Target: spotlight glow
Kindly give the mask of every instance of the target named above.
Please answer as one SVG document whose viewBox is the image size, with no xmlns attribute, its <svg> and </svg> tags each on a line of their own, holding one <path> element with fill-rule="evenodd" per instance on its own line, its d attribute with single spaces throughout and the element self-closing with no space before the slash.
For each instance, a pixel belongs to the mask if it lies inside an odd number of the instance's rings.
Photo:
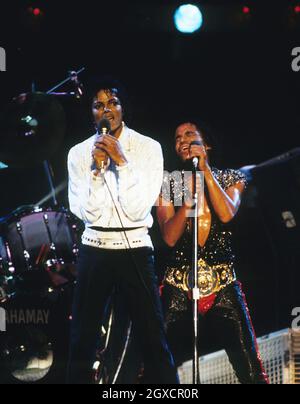
<svg viewBox="0 0 300 404">
<path fill-rule="evenodd" d="M 34 16 L 40 16 L 41 14 L 41 9 L 37 8 L 34 8 L 33 11 Z"/>
<path fill-rule="evenodd" d="M 246 14 L 250 14 L 251 10 L 250 9 L 248 6 L 244 6 L 243 9 L 243 13 Z"/>
<path fill-rule="evenodd" d="M 203 24 L 203 16 L 200 10 L 197 6 L 191 4 L 187 4 L 179 7 L 176 11 L 174 17 L 175 25 L 178 30 L 183 33 L 187 33 L 191 34 L 199 30 Z"/>
</svg>

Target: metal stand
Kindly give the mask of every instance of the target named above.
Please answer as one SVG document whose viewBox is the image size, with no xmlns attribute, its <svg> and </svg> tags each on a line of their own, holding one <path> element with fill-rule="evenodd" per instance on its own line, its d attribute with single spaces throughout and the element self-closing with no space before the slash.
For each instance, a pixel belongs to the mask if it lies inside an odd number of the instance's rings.
<svg viewBox="0 0 300 404">
<path fill-rule="evenodd" d="M 80 83 L 78 79 L 78 75 L 84 71 L 85 71 L 85 68 L 82 68 L 78 71 L 70 71 L 69 73 L 69 77 L 64 80 L 49 90 L 48 90 L 46 94 L 50 95 L 61 96 L 75 96 L 79 98 L 83 95 L 82 92 L 82 88 Z M 76 91 L 74 92 L 63 92 L 57 93 L 56 90 L 57 90 L 64 85 L 72 81 L 76 87 Z"/>
<path fill-rule="evenodd" d="M 54 186 L 53 177 L 53 171 L 51 166 L 49 162 L 48 161 L 44 161 L 43 163 L 46 176 L 49 184 L 51 195 L 53 202 L 54 206 L 57 207 L 58 205 L 57 199 L 56 196 L 56 191 Z"/>
<path fill-rule="evenodd" d="M 198 309 L 198 304 L 200 297 L 200 293 L 198 275 L 198 222 L 199 200 L 197 189 L 197 176 L 198 160 L 196 159 L 193 163 L 193 195 L 195 204 L 194 209 L 193 226 L 192 224 L 193 232 L 193 260 L 192 264 L 193 272 L 193 287 L 192 291 L 193 307 L 193 313 L 194 335 L 194 346 L 193 369 L 193 384 L 200 384 L 200 376 L 199 359 L 198 348 L 199 332 Z"/>
<path fill-rule="evenodd" d="M 83 72 L 86 68 L 83 68 L 78 71 L 69 71 L 69 77 L 58 84 L 54 87 L 49 90 L 45 93 L 49 95 L 60 96 L 74 96 L 79 99 L 82 95 L 82 86 L 78 79 L 78 75 Z M 43 163 L 46 176 L 49 184 L 51 196 L 54 206 L 57 207 L 58 203 L 56 196 L 56 190 L 54 186 L 54 177 L 52 168 L 48 160 Z M 69 82 L 73 82 L 76 88 L 76 92 L 54 92 Z M 32 91 L 35 92 L 35 85 L 36 84 L 32 83 Z"/>
</svg>

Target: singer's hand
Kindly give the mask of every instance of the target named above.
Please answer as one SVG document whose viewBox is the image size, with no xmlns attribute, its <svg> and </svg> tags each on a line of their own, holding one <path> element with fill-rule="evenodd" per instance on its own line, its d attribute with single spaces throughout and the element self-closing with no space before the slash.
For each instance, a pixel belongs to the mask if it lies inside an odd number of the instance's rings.
<svg viewBox="0 0 300 404">
<path fill-rule="evenodd" d="M 122 147 L 119 141 L 116 137 L 110 135 L 106 135 L 98 139 L 97 146 L 97 147 L 106 152 L 109 157 L 114 161 L 116 165 L 121 166 L 127 164 L 127 160 L 123 152 Z"/>
<path fill-rule="evenodd" d="M 199 161 L 199 163 L 198 167 L 200 171 L 205 171 L 209 170 L 208 156 L 206 148 L 204 145 L 200 146 L 201 145 L 191 145 L 189 153 L 189 158 L 191 161 L 194 157 L 198 157 Z"/>
<path fill-rule="evenodd" d="M 99 142 L 101 138 L 100 136 L 95 143 L 94 146 L 92 153 L 92 156 L 98 169 L 101 169 L 103 164 L 102 164 L 103 162 L 105 167 L 106 166 L 108 161 L 108 156 L 106 152 L 102 149 L 100 144 Z"/>
<path fill-rule="evenodd" d="M 184 177 L 185 185 L 185 189 L 186 187 L 184 198 L 185 205 L 190 208 L 194 206 L 195 202 L 194 198 L 195 194 L 196 190 L 200 199 L 200 193 L 202 189 L 201 186 L 201 179 L 198 175 L 197 178 L 197 184 L 196 189 L 195 191 L 194 182 L 194 175 L 190 172 L 185 172 L 185 179 Z"/>
</svg>

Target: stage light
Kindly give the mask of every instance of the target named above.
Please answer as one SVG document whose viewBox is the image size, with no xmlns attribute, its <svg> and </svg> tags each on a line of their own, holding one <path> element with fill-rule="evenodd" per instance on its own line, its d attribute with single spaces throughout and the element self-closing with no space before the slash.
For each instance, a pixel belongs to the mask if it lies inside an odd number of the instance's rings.
<svg viewBox="0 0 300 404">
<path fill-rule="evenodd" d="M 294 8 L 294 10 L 296 14 L 300 14 L 300 5 L 296 5 Z"/>
<path fill-rule="evenodd" d="M 43 15 L 43 11 L 39 8 L 38 7 L 32 8 L 34 7 L 29 7 L 28 9 L 29 13 L 35 17 L 39 17 Z"/>
<path fill-rule="evenodd" d="M 37 8 L 35 8 L 33 9 L 33 13 L 36 17 L 37 16 L 41 15 L 41 9 Z"/>
<path fill-rule="evenodd" d="M 190 4 L 186 4 L 179 7 L 176 11 L 174 16 L 174 20 L 177 30 L 183 33 L 187 33 L 191 34 L 199 30 L 203 24 L 203 16 L 200 10 L 197 6 Z"/>
<path fill-rule="evenodd" d="M 246 6 L 244 6 L 243 9 L 243 13 L 246 14 L 250 14 L 251 11 L 250 7 Z"/>
</svg>

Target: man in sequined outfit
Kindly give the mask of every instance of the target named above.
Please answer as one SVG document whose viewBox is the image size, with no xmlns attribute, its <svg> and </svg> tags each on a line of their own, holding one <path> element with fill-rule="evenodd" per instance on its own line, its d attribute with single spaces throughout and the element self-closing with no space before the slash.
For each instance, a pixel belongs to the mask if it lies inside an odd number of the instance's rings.
<svg viewBox="0 0 300 404">
<path fill-rule="evenodd" d="M 199 239 L 199 267 L 198 271 L 201 297 L 198 307 L 199 311 L 200 323 L 205 320 L 205 328 L 210 327 L 226 351 L 239 380 L 243 384 L 269 384 L 268 378 L 263 368 L 247 304 L 240 284 L 237 280 L 235 272 L 235 258 L 232 246 L 232 230 L 230 224 L 239 209 L 242 195 L 246 186 L 246 179 L 239 170 L 219 170 L 211 167 L 208 154 L 210 148 L 203 132 L 194 123 L 186 123 L 179 126 L 176 131 L 175 142 L 176 153 L 185 166 L 195 157 L 199 158 L 199 171 L 203 173 L 204 189 L 203 206 L 198 215 Z M 179 320 L 183 313 L 191 308 L 189 276 L 191 268 L 192 256 L 191 211 L 193 207 L 193 201 L 191 197 L 192 177 L 186 180 L 187 171 L 183 170 L 175 175 L 166 175 L 157 213 L 164 241 L 173 249 L 166 271 L 162 295 L 165 311 L 167 325 Z"/>
</svg>

